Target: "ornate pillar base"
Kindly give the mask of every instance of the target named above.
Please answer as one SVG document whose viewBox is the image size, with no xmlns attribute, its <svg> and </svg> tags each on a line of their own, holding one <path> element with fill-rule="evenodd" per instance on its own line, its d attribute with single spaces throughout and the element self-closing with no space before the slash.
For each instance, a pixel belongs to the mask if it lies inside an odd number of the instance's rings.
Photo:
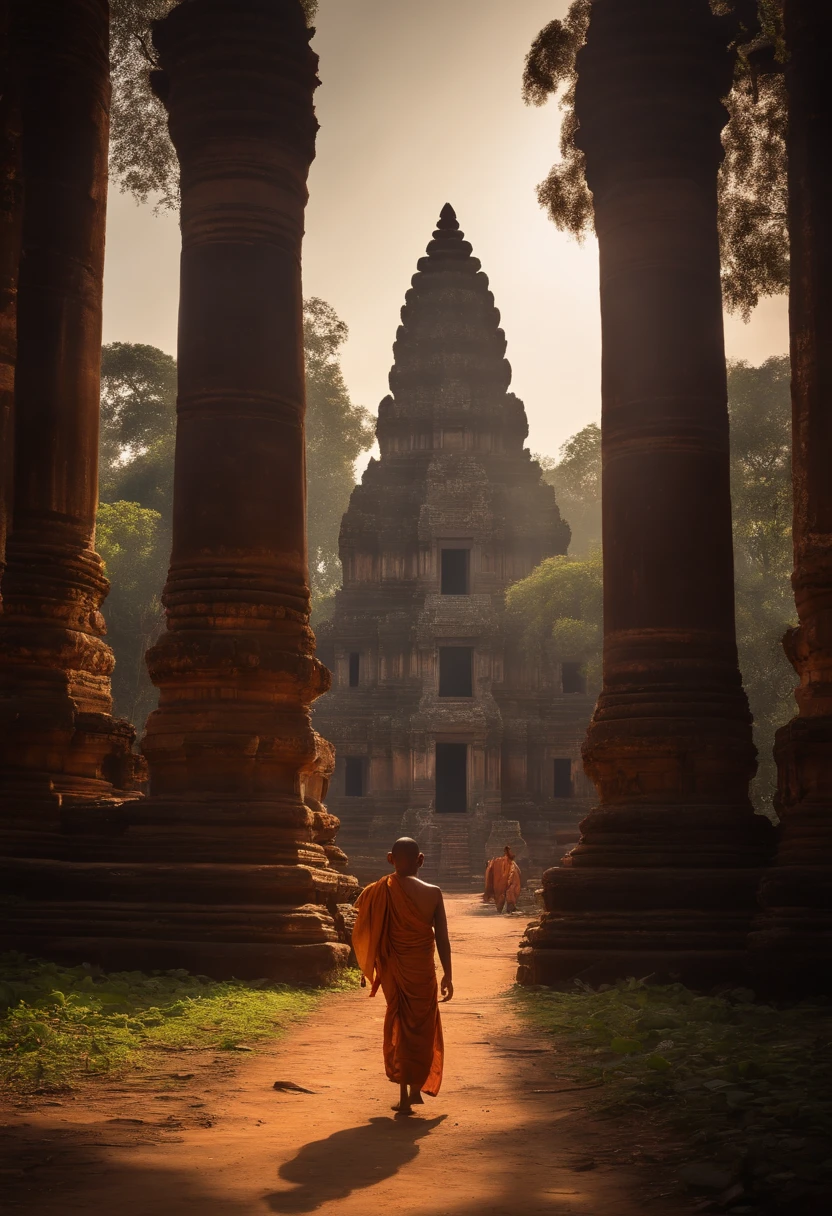
<svg viewBox="0 0 832 1216">
<path fill-rule="evenodd" d="M 677 690 L 675 705 L 651 692 L 653 710 L 662 703 L 668 714 L 653 719 L 637 717 L 638 694 L 601 695 L 584 751 L 585 764 L 604 801 L 581 824 L 581 840 L 559 866 L 543 873 L 545 914 L 528 929 L 519 954 L 518 982 L 530 984 L 562 984 L 577 978 L 594 985 L 633 976 L 709 989 L 715 984 L 750 982 L 747 940 L 757 909 L 757 888 L 775 843 L 770 820 L 755 813 L 744 794 L 754 758 L 747 735 L 747 713 L 739 696 L 722 698 L 722 716 L 693 734 L 694 723 L 678 718 L 682 698 Z M 704 682 L 689 698 L 692 708 L 719 700 Z"/>
<path fill-rule="evenodd" d="M 54 848 L 35 860 L 32 850 L 0 860 L 0 884 L 9 898 L 0 945 L 68 962 L 91 961 L 105 967 L 140 970 L 179 967 L 220 978 L 269 978 L 304 984 L 325 983 L 348 964 L 349 946 L 341 939 L 338 905 L 351 904 L 358 894 L 358 882 L 344 871 L 346 860 L 332 841 L 339 823 L 320 806 L 314 811 L 299 798 L 236 802 L 220 796 L 215 799 L 141 799 L 119 805 L 78 806 L 63 814 L 60 852 Z"/>
<path fill-rule="evenodd" d="M 326 983 L 348 964 L 349 946 L 340 940 L 334 921 L 338 903 L 350 903 L 357 891 L 338 876 L 304 865 L 111 861 L 43 862 L 10 859 L 2 862 L 2 884 L 11 897 L 0 945 L 67 962 L 90 961 L 106 968 L 147 970 L 178 967 L 217 978 L 270 979 L 307 984 Z"/>
<path fill-rule="evenodd" d="M 568 856 L 563 867 L 547 870 L 543 877 L 545 913 L 529 926 L 519 952 L 518 981 L 525 984 L 567 985 L 576 977 L 594 986 L 632 976 L 663 982 L 682 982 L 697 989 L 725 982 L 741 983 L 748 972 L 747 938 L 760 874 L 760 869 L 596 868 L 591 870 L 570 867 Z"/>
<path fill-rule="evenodd" d="M 110 676 L 115 662 L 104 637 L 104 622 L 99 609 L 108 589 L 99 558 L 76 528 L 52 523 L 50 544 L 42 543 L 21 527 L 9 536 L 3 585 L 4 604 L 0 622 L 0 840 L 4 852 L 18 853 L 28 835 L 40 856 L 37 840 L 60 829 L 60 818 L 69 808 L 84 804 L 102 805 L 133 797 L 146 772 L 143 759 L 132 751 L 136 733 L 131 723 L 111 715 Z"/>
<path fill-rule="evenodd" d="M 832 791 L 832 717 L 796 718 L 777 732 L 775 747 L 780 787 L 776 803 L 782 822 L 781 839 L 774 865 L 762 877 L 759 896 L 763 909 L 749 938 L 755 984 L 761 990 L 775 996 L 832 993 Z"/>
</svg>

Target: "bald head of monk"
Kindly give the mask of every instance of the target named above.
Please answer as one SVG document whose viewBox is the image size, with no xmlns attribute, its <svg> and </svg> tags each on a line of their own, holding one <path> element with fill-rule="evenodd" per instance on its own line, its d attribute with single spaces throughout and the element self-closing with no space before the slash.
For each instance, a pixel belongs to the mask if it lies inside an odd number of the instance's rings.
<svg viewBox="0 0 832 1216">
<path fill-rule="evenodd" d="M 419 849 L 418 843 L 413 838 L 404 837 L 397 839 L 388 855 L 388 862 L 394 866 L 397 874 L 407 876 L 415 876 L 424 861 L 424 855 Z"/>
<path fill-rule="evenodd" d="M 510 846 L 506 845 L 504 849 L 505 856 L 510 860 L 514 860 L 514 854 Z"/>
</svg>

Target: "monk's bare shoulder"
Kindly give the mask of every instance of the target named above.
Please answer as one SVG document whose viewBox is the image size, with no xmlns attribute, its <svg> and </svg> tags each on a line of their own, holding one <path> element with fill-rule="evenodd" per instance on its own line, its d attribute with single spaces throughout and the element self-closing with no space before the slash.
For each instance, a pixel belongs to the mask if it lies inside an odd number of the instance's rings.
<svg viewBox="0 0 832 1216">
<path fill-rule="evenodd" d="M 426 882 L 414 876 L 409 876 L 404 880 L 411 892 L 412 897 L 425 916 L 432 918 L 443 903 L 441 887 Z"/>
<path fill-rule="evenodd" d="M 443 894 L 440 886 L 426 882 L 423 880 L 418 878 L 414 878 L 414 881 L 418 883 L 419 887 L 434 894 L 437 903 L 442 899 Z"/>
</svg>

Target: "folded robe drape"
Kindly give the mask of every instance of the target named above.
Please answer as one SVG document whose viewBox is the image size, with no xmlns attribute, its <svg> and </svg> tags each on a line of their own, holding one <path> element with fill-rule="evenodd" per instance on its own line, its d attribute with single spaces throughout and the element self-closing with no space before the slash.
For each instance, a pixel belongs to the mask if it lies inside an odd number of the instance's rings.
<svg viewBox="0 0 832 1216">
<path fill-rule="evenodd" d="M 438 1094 L 442 1080 L 444 1049 L 434 956 L 435 941 L 432 923 L 426 920 L 394 873 L 365 888 L 356 902 L 357 917 L 353 929 L 353 947 L 361 970 L 371 985 L 371 997 L 381 985 L 387 1004 L 384 1031 L 384 1057 L 386 1074 L 391 1081 L 408 1084 L 431 1096 Z"/>
<path fill-rule="evenodd" d="M 520 894 L 522 880 L 519 868 L 514 860 L 503 855 L 489 861 L 486 871 L 484 901 L 493 900 L 500 912 L 506 902 L 513 908 L 516 904 Z"/>
</svg>

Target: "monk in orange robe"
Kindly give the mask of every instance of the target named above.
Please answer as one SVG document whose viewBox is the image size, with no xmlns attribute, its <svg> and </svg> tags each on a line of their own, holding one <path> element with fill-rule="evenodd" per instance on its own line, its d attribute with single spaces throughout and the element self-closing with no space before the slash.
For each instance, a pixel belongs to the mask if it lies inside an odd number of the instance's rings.
<svg viewBox="0 0 832 1216">
<path fill-rule="evenodd" d="M 356 903 L 357 916 L 352 933 L 353 948 L 365 981 L 370 983 L 372 997 L 381 986 L 387 1003 L 383 1045 L 386 1076 L 400 1086 L 400 1102 L 392 1108 L 403 1116 L 413 1114 L 412 1105 L 424 1103 L 421 1094 L 438 1095 L 442 1079 L 444 1050 L 434 955 L 436 947 L 443 970 L 441 985 L 444 1002 L 453 997 L 451 954 L 442 890 L 416 877 L 425 859 L 416 842 L 408 837 L 397 840 L 387 858 L 395 872 L 364 888 Z"/>
<path fill-rule="evenodd" d="M 486 869 L 484 903 L 493 900 L 499 914 L 506 905 L 507 913 L 515 913 L 521 889 L 522 878 L 510 846 L 505 845 L 503 855 L 489 861 Z"/>
</svg>

